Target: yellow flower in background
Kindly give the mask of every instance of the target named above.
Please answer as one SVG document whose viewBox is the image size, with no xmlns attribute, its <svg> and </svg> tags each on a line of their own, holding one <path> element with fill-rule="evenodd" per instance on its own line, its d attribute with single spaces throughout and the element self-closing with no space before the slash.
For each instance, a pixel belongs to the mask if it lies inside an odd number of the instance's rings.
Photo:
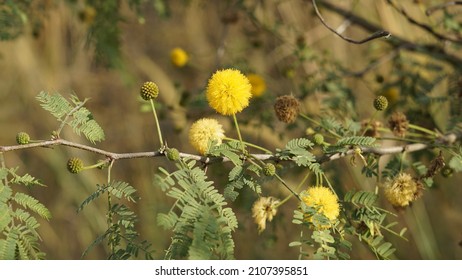
<svg viewBox="0 0 462 280">
<path fill-rule="evenodd" d="M 260 233 L 266 229 L 266 221 L 272 221 L 273 217 L 277 214 L 277 210 L 276 206 L 280 201 L 273 197 L 261 197 L 252 205 L 252 215 L 258 227 L 258 232 Z"/>
<path fill-rule="evenodd" d="M 266 83 L 262 76 L 261 76 L 257 74 L 251 73 L 252 74 L 248 74 L 247 77 L 252 87 L 252 89 L 251 91 L 253 96 L 256 97 L 262 96 L 266 89 Z"/>
<path fill-rule="evenodd" d="M 403 207 L 408 206 L 411 202 L 415 200 L 422 195 L 422 191 L 423 187 L 419 182 L 412 178 L 412 176 L 406 173 L 400 173 L 397 177 L 392 180 L 387 181 L 385 185 L 385 196 L 390 203 L 394 206 L 399 207 Z"/>
<path fill-rule="evenodd" d="M 310 187 L 305 191 L 301 193 L 302 202 L 308 206 L 317 210 L 319 214 L 322 214 L 332 222 L 336 220 L 340 213 L 340 207 L 337 196 L 328 188 L 323 186 L 319 186 L 315 187 Z M 308 217 L 308 222 L 309 220 L 311 223 L 312 217 Z"/>
<path fill-rule="evenodd" d="M 400 90 L 396 87 L 391 87 L 387 89 L 381 94 L 386 97 L 391 104 L 397 103 L 396 102 L 399 100 L 400 96 Z"/>
<path fill-rule="evenodd" d="M 248 78 L 239 71 L 234 69 L 227 69 L 223 70 L 220 70 L 213 74 L 211 78 L 209 79 L 206 94 L 209 105 L 219 113 L 223 115 L 232 115 L 240 112 L 249 105 L 249 100 L 252 95 L 251 91 L 252 87 Z"/>
<path fill-rule="evenodd" d="M 204 118 L 200 119 L 193 123 L 189 131 L 189 142 L 200 154 L 205 155 L 209 148 L 209 143 L 212 141 L 216 141 L 217 146 L 222 143 L 222 139 L 225 137 L 224 132 L 222 125 L 218 123 L 215 119 Z"/>
<path fill-rule="evenodd" d="M 189 61 L 189 57 L 187 53 L 181 48 L 174 48 L 170 53 L 171 63 L 177 67 L 181 67 L 185 66 L 188 62 Z"/>
</svg>

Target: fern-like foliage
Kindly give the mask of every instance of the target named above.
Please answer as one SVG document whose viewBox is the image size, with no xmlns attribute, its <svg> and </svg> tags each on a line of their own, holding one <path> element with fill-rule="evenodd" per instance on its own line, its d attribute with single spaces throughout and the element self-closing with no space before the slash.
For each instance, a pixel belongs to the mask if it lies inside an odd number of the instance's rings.
<svg viewBox="0 0 462 280">
<path fill-rule="evenodd" d="M 355 146 L 364 147 L 373 147 L 376 140 L 377 139 L 372 137 L 366 136 L 352 136 L 348 137 L 345 137 L 338 140 L 337 143 L 326 148 L 326 152 L 329 153 L 334 153 L 345 152 Z"/>
<path fill-rule="evenodd" d="M 232 238 L 232 233 L 238 226 L 234 212 L 228 207 L 224 197 L 213 185 L 212 181 L 207 181 L 207 177 L 204 171 L 196 166 L 196 160 L 181 160 L 177 165 L 178 169 L 172 173 L 162 170 L 163 176 L 157 175 L 157 183 L 168 195 L 176 200 L 174 206 L 169 212 L 159 214 L 157 220 L 160 226 L 173 231 L 172 241 L 166 253 L 165 259 L 178 259 L 182 258 L 197 259 L 234 259 L 234 242 Z"/>
<path fill-rule="evenodd" d="M 70 126 L 77 135 L 83 134 L 91 143 L 99 142 L 104 140 L 105 136 L 103 129 L 100 126 L 94 119 L 91 113 L 87 108 L 83 107 L 86 101 L 80 101 L 78 97 L 74 95 L 68 100 L 59 93 L 51 94 L 43 91 L 38 94 L 36 98 L 40 103 L 41 107 L 52 114 L 61 124 L 61 126 L 66 125 Z"/>
<path fill-rule="evenodd" d="M 18 184 L 27 186 L 42 185 L 33 177 L 27 174 L 21 176 L 15 173 L 17 169 L 12 169 L 0 168 L 0 259 L 43 259 L 46 255 L 39 249 L 39 243 L 40 237 L 37 231 L 39 224 L 37 220 L 30 214 L 37 214 L 43 218 L 50 219 L 51 215 L 50 211 L 36 199 L 28 195 L 21 192 L 15 192 L 13 187 Z"/>
<path fill-rule="evenodd" d="M 81 203 L 77 210 L 78 212 L 82 211 L 84 207 L 98 198 L 105 193 L 107 193 L 109 202 L 111 206 L 107 213 L 108 219 L 108 229 L 102 234 L 97 237 L 88 247 L 84 252 L 82 256 L 84 256 L 94 247 L 102 243 L 106 240 L 110 250 L 109 259 L 124 259 L 137 258 L 142 252 L 145 259 L 152 259 L 153 250 L 150 248 L 152 244 L 145 240 L 139 241 L 139 234 L 136 229 L 135 225 L 137 221 L 137 215 L 125 205 L 120 203 L 116 203 L 112 205 L 112 198 L 116 198 L 119 200 L 125 200 L 129 202 L 135 202 L 139 199 L 136 195 L 136 189 L 127 183 L 119 181 L 112 181 L 108 184 L 102 185 L 97 185 L 97 189 Z"/>
<path fill-rule="evenodd" d="M 363 191 L 349 191 L 344 198 L 345 203 L 350 203 L 353 207 L 352 211 L 348 211 L 351 215 L 348 218 L 350 225 L 348 231 L 357 236 L 359 240 L 366 243 L 378 258 L 383 259 L 388 259 L 392 257 L 396 249 L 389 242 L 385 241 L 382 231 L 386 231 L 392 233 L 405 239 L 403 236 L 406 230 L 402 229 L 399 233 L 395 233 L 391 228 L 398 223 L 394 222 L 386 225 L 386 218 L 391 213 L 375 206 L 378 196 L 374 193 Z"/>
<path fill-rule="evenodd" d="M 316 157 L 312 153 L 307 150 L 312 149 L 314 145 L 311 141 L 305 138 L 298 138 L 289 141 L 283 150 L 277 149 L 276 156 L 283 160 L 290 160 L 297 164 L 298 166 L 302 166 L 307 167 L 316 174 L 318 175 L 322 173 L 322 171 L 319 163 L 316 162 Z"/>
</svg>

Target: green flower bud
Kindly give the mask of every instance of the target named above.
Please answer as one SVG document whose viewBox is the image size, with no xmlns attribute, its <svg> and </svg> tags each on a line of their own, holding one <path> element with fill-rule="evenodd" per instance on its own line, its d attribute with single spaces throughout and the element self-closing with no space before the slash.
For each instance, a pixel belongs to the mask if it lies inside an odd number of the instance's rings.
<svg viewBox="0 0 462 280">
<path fill-rule="evenodd" d="M 266 163 L 263 168 L 263 173 L 267 176 L 274 176 L 276 171 L 276 167 L 271 163 Z"/>
<path fill-rule="evenodd" d="M 153 82 L 150 81 L 146 82 L 142 85 L 140 90 L 140 94 L 143 99 L 149 101 L 147 100 L 153 99 L 157 97 L 159 93 L 159 89 L 157 85 Z"/>
<path fill-rule="evenodd" d="M 74 173 L 78 173 L 83 170 L 84 165 L 83 164 L 82 160 L 78 158 L 72 158 L 68 160 L 67 164 L 67 168 L 69 172 Z"/>
<path fill-rule="evenodd" d="M 316 133 L 313 137 L 313 142 L 318 145 L 322 145 L 324 142 L 324 138 L 322 134 L 317 133 L 317 135 Z"/>
<path fill-rule="evenodd" d="M 29 143 L 30 141 L 30 137 L 27 133 L 23 132 L 19 132 L 16 136 L 16 142 L 20 145 L 24 145 Z"/>
<path fill-rule="evenodd" d="M 172 161 L 176 161 L 180 159 L 180 155 L 178 150 L 174 148 L 169 148 L 168 150 L 167 148 L 166 154 L 167 158 Z"/>
<path fill-rule="evenodd" d="M 454 171 L 451 167 L 447 166 L 444 166 L 441 171 L 440 170 L 442 176 L 446 178 L 448 178 L 452 176 L 454 172 Z"/>
<path fill-rule="evenodd" d="M 382 111 L 386 109 L 388 106 L 388 101 L 386 97 L 381 95 L 381 96 L 376 97 L 373 102 L 373 104 L 374 108 L 378 111 Z"/>
</svg>

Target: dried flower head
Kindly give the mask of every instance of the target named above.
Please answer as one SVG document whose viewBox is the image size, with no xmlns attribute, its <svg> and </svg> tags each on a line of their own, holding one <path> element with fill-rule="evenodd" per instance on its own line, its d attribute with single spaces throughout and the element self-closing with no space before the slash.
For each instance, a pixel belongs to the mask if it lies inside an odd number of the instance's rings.
<svg viewBox="0 0 462 280">
<path fill-rule="evenodd" d="M 189 61 L 189 57 L 187 53 L 181 48 L 174 48 L 170 53 L 170 57 L 172 64 L 176 66 L 177 67 L 181 67 L 185 66 L 188 62 Z"/>
<path fill-rule="evenodd" d="M 251 91 L 253 96 L 256 97 L 262 96 L 266 89 L 266 83 L 262 76 L 259 76 L 261 75 L 250 73 L 252 74 L 248 74 L 247 77 L 252 87 L 252 89 Z"/>
<path fill-rule="evenodd" d="M 247 77 L 237 70 L 233 69 L 226 69 L 224 70 L 220 70 L 213 74 L 208 83 L 206 94 L 209 105 L 219 113 L 223 115 L 232 115 L 240 112 L 249 105 L 249 100 L 252 95 L 251 91 L 252 87 Z"/>
<path fill-rule="evenodd" d="M 218 123 L 215 119 L 204 118 L 200 119 L 193 123 L 189 131 L 189 141 L 194 148 L 201 154 L 205 155 L 209 148 L 209 144 L 213 141 L 218 145 L 222 143 L 222 139 L 225 137 L 224 132 L 222 125 Z"/>
<path fill-rule="evenodd" d="M 296 98 L 291 95 L 285 95 L 277 98 L 274 105 L 274 109 L 277 117 L 280 121 L 282 121 L 286 123 L 293 123 L 296 119 L 300 111 L 300 102 Z"/>
<path fill-rule="evenodd" d="M 385 196 L 392 205 L 396 207 L 403 207 L 407 206 L 421 196 L 423 188 L 422 184 L 417 180 L 413 178 L 409 174 L 405 173 L 400 173 L 392 180 L 388 180 L 385 185 Z"/>
<path fill-rule="evenodd" d="M 336 220 L 340 213 L 340 207 L 337 196 L 328 188 L 323 186 L 317 186 L 315 187 L 310 187 L 300 195 L 303 203 L 308 206 L 315 209 L 318 213 L 323 215 L 332 222 Z M 307 218 L 310 223 L 312 221 L 312 217 L 308 216 Z"/>
<path fill-rule="evenodd" d="M 379 121 L 375 121 L 371 122 L 368 120 L 364 120 L 363 122 L 362 120 L 361 126 L 363 131 L 365 130 L 364 136 L 376 137 L 380 137 L 379 128 L 383 127 L 382 126 L 382 123 Z"/>
<path fill-rule="evenodd" d="M 258 226 L 258 232 L 260 233 L 265 230 L 266 226 L 266 221 L 272 221 L 273 217 L 277 214 L 277 210 L 276 206 L 280 201 L 273 197 L 261 197 L 252 205 L 252 215 L 255 221 Z"/>
<path fill-rule="evenodd" d="M 409 126 L 409 123 L 406 117 L 406 115 L 400 112 L 394 112 L 391 116 L 388 122 L 390 130 L 397 136 L 400 137 L 404 137 L 407 130 Z"/>
</svg>

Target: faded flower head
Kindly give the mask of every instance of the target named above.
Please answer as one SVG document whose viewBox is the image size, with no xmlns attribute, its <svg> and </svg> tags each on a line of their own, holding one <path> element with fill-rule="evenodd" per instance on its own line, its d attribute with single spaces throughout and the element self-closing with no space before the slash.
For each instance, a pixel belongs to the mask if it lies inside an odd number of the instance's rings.
<svg viewBox="0 0 462 280">
<path fill-rule="evenodd" d="M 280 121 L 282 121 L 286 123 L 293 123 L 296 119 L 300 111 L 300 102 L 296 98 L 291 95 L 285 95 L 277 98 L 274 105 L 274 109 L 277 117 Z"/>
<path fill-rule="evenodd" d="M 400 173 L 392 180 L 388 180 L 385 185 L 385 196 L 392 205 L 396 207 L 403 207 L 407 206 L 421 196 L 422 194 L 423 187 L 421 183 L 406 173 Z"/>
<path fill-rule="evenodd" d="M 362 130 L 365 130 L 364 136 L 375 137 L 380 137 L 379 128 L 383 127 L 382 126 L 382 123 L 379 121 L 375 121 L 371 122 L 368 120 L 364 120 L 363 122 L 362 120 L 361 126 Z"/>
<path fill-rule="evenodd" d="M 224 132 L 222 125 L 218 123 L 215 119 L 204 118 L 200 119 L 193 123 L 189 131 L 189 141 L 194 148 L 201 154 L 204 155 L 208 150 L 210 141 L 214 141 L 218 145 L 222 143 L 222 139 L 225 137 Z"/>
<path fill-rule="evenodd" d="M 262 96 L 266 89 L 266 83 L 262 76 L 261 76 L 257 74 L 251 73 L 252 74 L 248 74 L 247 77 L 252 87 L 252 88 L 251 92 L 254 97 L 257 97 Z"/>
<path fill-rule="evenodd" d="M 311 187 L 301 193 L 300 197 L 305 205 L 315 209 L 318 213 L 323 215 L 332 222 L 336 220 L 340 213 L 340 207 L 337 196 L 328 188 L 323 186 L 317 186 L 315 187 Z M 310 223 L 312 221 L 312 217 L 306 217 Z"/>
<path fill-rule="evenodd" d="M 252 211 L 252 215 L 255 221 L 258 226 L 258 232 L 260 233 L 265 230 L 266 226 L 266 221 L 272 221 L 273 217 L 277 214 L 277 210 L 276 206 L 280 201 L 273 197 L 261 197 L 253 204 Z"/>
<path fill-rule="evenodd" d="M 206 96 L 210 106 L 222 115 L 233 115 L 241 111 L 249 105 L 249 100 L 252 95 L 251 91 L 252 87 L 248 78 L 239 71 L 234 69 L 227 69 L 223 70 L 220 70 L 213 74 L 209 80 L 206 92 Z"/>
<path fill-rule="evenodd" d="M 391 116 L 388 122 L 390 130 L 394 133 L 393 134 L 399 137 L 404 137 L 409 126 L 409 123 L 406 117 L 406 115 L 400 112 L 394 112 Z"/>
<path fill-rule="evenodd" d="M 181 67 L 185 66 L 188 62 L 189 61 L 189 57 L 187 53 L 181 48 L 174 48 L 170 53 L 170 57 L 172 64 L 176 66 L 177 67 Z"/>
</svg>

